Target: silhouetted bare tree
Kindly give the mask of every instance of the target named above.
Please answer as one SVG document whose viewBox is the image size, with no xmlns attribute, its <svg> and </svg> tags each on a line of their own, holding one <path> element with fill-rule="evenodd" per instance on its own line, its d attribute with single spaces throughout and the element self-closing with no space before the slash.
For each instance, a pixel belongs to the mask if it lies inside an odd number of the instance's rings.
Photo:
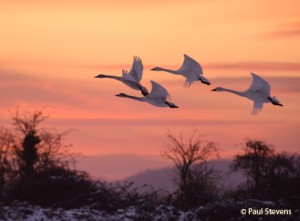
<svg viewBox="0 0 300 221">
<path fill-rule="evenodd" d="M 300 192 L 298 187 L 300 186 L 300 155 L 298 154 L 276 153 L 272 146 L 260 140 L 254 139 L 246 139 L 244 153 L 236 155 L 236 156 L 231 166 L 234 171 L 241 170 L 244 174 L 247 180 L 246 185 L 244 185 L 244 191 L 241 191 L 245 197 L 253 197 L 261 199 L 275 200 L 282 199 L 290 200 L 299 204 L 300 202 Z"/>
<path fill-rule="evenodd" d="M 237 154 L 231 166 L 234 171 L 238 170 L 242 170 L 247 179 L 248 184 L 252 190 L 252 195 L 257 197 L 262 193 L 264 183 L 263 182 L 265 176 L 268 171 L 266 170 L 273 155 L 274 151 L 271 146 L 262 141 L 254 139 L 247 138 L 245 143 L 244 154 Z"/>
<path fill-rule="evenodd" d="M 64 144 L 63 139 L 65 133 L 55 133 L 51 130 L 40 127 L 47 118 L 42 111 L 28 112 L 22 114 L 18 111 L 12 115 L 13 129 L 0 128 L 0 189 L 1 193 L 0 204 L 5 201 L 9 202 L 14 201 L 25 201 L 42 206 L 60 207 L 67 208 L 76 208 L 84 206 L 111 211 L 136 205 L 146 210 L 154 208 L 160 199 L 157 192 L 153 190 L 142 192 L 137 188 L 133 187 L 133 183 L 112 185 L 91 179 L 88 173 L 76 170 L 72 165 L 75 156 L 67 151 L 69 146 Z"/>
<path fill-rule="evenodd" d="M 207 166 L 207 161 L 214 157 L 218 157 L 218 150 L 217 145 L 213 142 L 203 140 L 196 129 L 192 133 L 188 140 L 184 139 L 182 133 L 178 138 L 170 132 L 167 133 L 168 143 L 167 148 L 163 151 L 163 156 L 173 161 L 178 175 L 175 179 L 175 181 L 179 188 L 179 198 L 188 206 L 192 206 L 208 200 L 209 196 L 214 196 L 212 189 L 216 190 L 216 171 L 215 171 Z"/>
<path fill-rule="evenodd" d="M 9 179 L 14 176 L 13 169 L 14 168 L 13 164 L 12 153 L 13 147 L 15 143 L 15 139 L 13 135 L 12 134 L 11 130 L 1 127 L 0 130 L 0 197 L 2 197 L 6 184 Z"/>
<path fill-rule="evenodd" d="M 35 169 L 44 169 L 55 164 L 64 164 L 66 167 L 73 159 L 74 154 L 71 154 L 67 152 L 69 145 L 64 144 L 64 137 L 67 132 L 59 133 L 43 128 L 39 127 L 42 122 L 46 120 L 49 116 L 44 114 L 42 110 L 33 112 L 26 112 L 21 115 L 18 110 L 13 117 L 12 115 L 12 123 L 14 127 L 15 136 L 19 143 L 15 146 L 15 150 L 21 162 L 19 162 L 21 168 L 23 163 L 29 168 L 35 167 Z"/>
<path fill-rule="evenodd" d="M 266 174 L 264 178 L 264 186 L 265 184 L 264 193 L 265 197 L 272 200 L 277 199 L 287 199 L 296 202 L 300 203 L 300 155 L 298 154 L 279 153 L 272 156 L 266 169 Z"/>
<path fill-rule="evenodd" d="M 74 158 L 74 154 L 69 154 L 66 150 L 69 145 L 65 145 L 62 141 L 65 133 L 55 133 L 50 131 L 49 129 L 41 128 L 40 125 L 44 120 L 48 118 L 42 111 L 26 112 L 21 115 L 18 109 L 12 117 L 13 129 L 0 128 L 0 186 L 1 196 L 5 191 L 6 195 L 12 194 L 15 198 L 19 197 L 26 200 L 33 196 L 37 189 L 33 188 L 37 181 L 41 184 L 41 180 L 38 181 L 39 178 L 44 177 L 45 179 L 45 174 L 57 173 L 58 170 L 61 175 L 63 171 L 76 175 L 76 171 L 70 171 L 68 167 L 72 165 Z"/>
</svg>

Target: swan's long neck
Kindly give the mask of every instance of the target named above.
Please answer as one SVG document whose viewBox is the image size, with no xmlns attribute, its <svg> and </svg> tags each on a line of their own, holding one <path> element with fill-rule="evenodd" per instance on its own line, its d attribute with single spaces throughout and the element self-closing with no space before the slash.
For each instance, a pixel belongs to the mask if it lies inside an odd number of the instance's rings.
<svg viewBox="0 0 300 221">
<path fill-rule="evenodd" d="M 243 96 L 245 96 L 244 92 L 242 92 L 230 89 L 226 88 L 222 88 L 222 91 L 224 91 L 235 94 L 239 96 L 245 97 Z"/>
<path fill-rule="evenodd" d="M 110 78 L 118 80 L 122 80 L 122 77 L 109 75 L 99 74 L 99 75 L 95 77 L 97 78 Z"/>
<path fill-rule="evenodd" d="M 145 101 L 144 98 L 145 97 L 138 97 L 129 95 L 122 93 L 115 96 L 126 98 L 127 98 L 139 101 L 143 101 L 141 102 Z"/>
<path fill-rule="evenodd" d="M 168 72 L 174 74 L 180 74 L 176 71 L 178 70 L 173 70 L 165 68 L 159 67 L 158 68 L 157 66 L 156 71 L 163 71 Z"/>
</svg>

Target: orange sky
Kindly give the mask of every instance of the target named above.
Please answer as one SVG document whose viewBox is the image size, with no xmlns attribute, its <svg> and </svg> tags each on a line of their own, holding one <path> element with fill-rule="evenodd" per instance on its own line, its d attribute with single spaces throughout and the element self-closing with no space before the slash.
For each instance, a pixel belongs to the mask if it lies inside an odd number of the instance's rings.
<svg viewBox="0 0 300 221">
<path fill-rule="evenodd" d="M 47 124 L 62 131 L 72 128 L 77 129 L 67 136 L 67 141 L 73 144 L 72 151 L 79 152 L 85 155 L 132 154 L 147 156 L 159 156 L 165 145 L 165 135 L 168 129 L 177 133 L 185 130 L 187 135 L 195 126 L 208 139 L 218 142 L 222 150 L 221 157 L 229 157 L 241 149 L 240 145 L 245 137 L 259 138 L 273 144 L 278 150 L 299 151 L 300 107 L 299 97 L 300 69 L 300 4 L 298 0 L 291 0 L 287 5 L 278 0 L 268 1 L 209 0 L 194 1 L 139 1 L 135 0 L 95 1 L 27 1 L 0 1 L 0 28 L 1 32 L 0 51 L 1 101 L 0 120 L 6 125 L 10 116 L 7 110 L 14 111 L 18 106 L 23 110 L 40 109 L 45 106 L 53 113 Z M 143 84 L 150 89 L 150 80 L 154 80 L 165 86 L 171 94 L 172 99 L 180 108 L 176 110 L 153 107 L 147 104 L 118 98 L 113 95 L 122 92 L 139 96 L 138 92 L 132 90 L 119 82 L 115 82 L 109 79 L 93 79 L 95 75 L 101 73 L 121 75 L 121 69 L 130 69 L 133 55 L 141 56 L 144 64 Z M 252 102 L 229 94 L 213 93 L 209 91 L 218 85 L 239 90 L 246 90 L 251 82 L 250 72 L 256 72 L 272 84 L 272 93 L 284 104 L 283 108 L 267 104 L 258 116 L 251 116 Z M 181 64 L 185 53 L 198 60 L 203 67 L 205 75 L 212 83 L 211 87 L 196 82 L 188 89 L 183 87 L 184 78 L 161 72 L 150 72 L 153 66 L 163 66 L 177 69 Z M 103 177 L 116 178 L 132 174 L 133 169 L 117 174 L 103 174 Z M 152 167 L 148 165 L 139 165 L 141 170 Z"/>
</svg>

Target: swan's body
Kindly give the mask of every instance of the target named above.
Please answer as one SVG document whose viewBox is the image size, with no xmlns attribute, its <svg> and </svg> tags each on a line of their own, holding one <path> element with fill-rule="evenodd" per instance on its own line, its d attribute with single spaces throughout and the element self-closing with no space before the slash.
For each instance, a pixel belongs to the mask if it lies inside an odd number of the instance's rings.
<svg viewBox="0 0 300 221">
<path fill-rule="evenodd" d="M 128 73 L 126 70 L 122 70 L 122 77 L 109 75 L 100 74 L 94 77 L 97 78 L 111 78 L 120 81 L 131 88 L 135 90 L 140 90 L 143 95 L 145 96 L 149 94 L 148 90 L 144 87 L 142 86 L 140 82 L 142 78 L 143 70 L 143 65 L 141 59 L 138 57 L 134 57 L 132 67 L 130 71 Z"/>
<path fill-rule="evenodd" d="M 160 67 L 156 67 L 150 70 L 157 71 L 163 71 L 178 75 L 181 75 L 186 78 L 186 80 L 184 84 L 185 87 L 190 87 L 193 82 L 195 81 L 199 81 L 199 80 L 204 84 L 210 85 L 211 83 L 203 76 L 203 72 L 202 68 L 199 63 L 190 57 L 188 55 L 184 54 L 184 61 L 181 67 L 177 70 L 172 70 Z"/>
<path fill-rule="evenodd" d="M 264 102 L 265 103 L 270 103 L 270 101 L 273 105 L 284 106 L 275 98 L 277 97 L 271 97 L 270 94 L 271 87 L 269 83 L 265 80 L 259 76 L 253 73 L 251 73 L 253 79 L 252 83 L 248 89 L 247 91 L 241 92 L 221 87 L 217 87 L 211 91 L 224 91 L 232 93 L 249 99 L 253 101 L 253 108 L 252 113 L 253 115 L 257 114 L 262 110 Z"/>
<path fill-rule="evenodd" d="M 143 102 L 146 102 L 152 105 L 159 107 L 163 107 L 178 108 L 176 105 L 166 100 L 169 96 L 169 94 L 167 90 L 159 84 L 153 81 L 151 81 L 152 87 L 150 94 L 143 97 L 137 97 L 129 95 L 122 93 L 116 95 L 116 96 L 121 97 L 129 98 L 135 100 Z"/>
</svg>

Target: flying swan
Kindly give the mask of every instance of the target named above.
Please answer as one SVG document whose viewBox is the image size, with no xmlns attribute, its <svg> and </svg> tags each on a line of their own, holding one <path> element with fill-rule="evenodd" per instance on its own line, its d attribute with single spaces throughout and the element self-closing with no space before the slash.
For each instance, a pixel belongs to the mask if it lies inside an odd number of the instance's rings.
<svg viewBox="0 0 300 221">
<path fill-rule="evenodd" d="M 178 108 L 176 105 L 166 100 L 170 96 L 167 90 L 159 84 L 154 81 L 151 81 L 152 87 L 150 94 L 143 97 L 137 97 L 129 95 L 122 93 L 116 95 L 116 96 L 121 97 L 128 98 L 143 102 L 146 102 L 152 105 L 159 107 L 163 107 Z"/>
<path fill-rule="evenodd" d="M 150 70 L 155 71 L 163 71 L 178 75 L 181 75 L 186 78 L 186 80 L 184 84 L 184 87 L 190 87 L 193 82 L 193 81 L 197 81 L 199 80 L 204 84 L 210 85 L 211 84 L 208 79 L 207 79 L 203 76 L 203 72 L 202 68 L 199 63 L 190 57 L 188 55 L 184 54 L 184 60 L 182 66 L 177 70 L 172 70 L 160 67 L 155 67 L 152 69 Z"/>
<path fill-rule="evenodd" d="M 135 56 L 133 59 L 133 63 L 130 72 L 129 70 L 129 74 L 126 70 L 122 70 L 122 77 L 109 75 L 100 74 L 94 77 L 97 78 L 111 78 L 122 82 L 126 85 L 135 90 L 140 90 L 143 95 L 145 96 L 149 94 L 148 90 L 140 84 L 141 78 L 142 80 L 143 69 L 143 65 L 141 59 L 141 58 Z"/>
<path fill-rule="evenodd" d="M 254 101 L 253 106 L 252 115 L 256 115 L 257 114 L 262 110 L 264 102 L 265 103 L 270 103 L 270 102 L 274 105 L 283 106 L 276 97 L 271 97 L 270 94 L 271 85 L 265 80 L 259 76 L 253 73 L 249 73 L 252 75 L 253 79 L 252 83 L 248 89 L 246 91 L 242 92 L 237 91 L 221 87 L 217 87 L 211 91 L 226 91 L 249 99 L 253 101 Z"/>
</svg>

